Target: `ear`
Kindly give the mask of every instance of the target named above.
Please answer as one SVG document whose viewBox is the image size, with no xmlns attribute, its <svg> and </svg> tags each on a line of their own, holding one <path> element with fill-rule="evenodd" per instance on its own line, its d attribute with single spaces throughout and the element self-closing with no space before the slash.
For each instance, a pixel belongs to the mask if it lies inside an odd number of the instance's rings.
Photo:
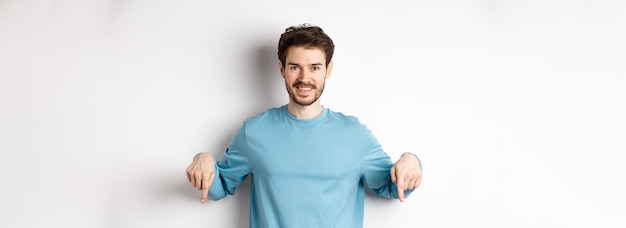
<svg viewBox="0 0 626 228">
<path fill-rule="evenodd" d="M 285 70 L 283 65 L 281 61 L 279 59 L 278 64 L 280 72 L 282 78 L 285 79 L 285 74 L 284 70 Z"/>
<path fill-rule="evenodd" d="M 326 79 L 330 77 L 332 72 L 333 65 L 333 61 L 331 60 L 326 69 L 327 73 L 326 71 L 326 77 L 325 77 Z"/>
</svg>

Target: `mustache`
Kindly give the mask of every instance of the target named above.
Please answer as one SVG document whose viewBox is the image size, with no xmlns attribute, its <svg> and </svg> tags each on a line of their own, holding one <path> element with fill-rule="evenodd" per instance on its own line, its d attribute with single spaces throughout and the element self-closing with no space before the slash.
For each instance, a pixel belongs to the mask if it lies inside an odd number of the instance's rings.
<svg viewBox="0 0 626 228">
<path fill-rule="evenodd" d="M 317 89 L 317 87 L 313 84 L 301 82 L 297 82 L 295 83 L 291 86 L 296 87 L 304 86 L 311 87 L 313 89 Z"/>
</svg>

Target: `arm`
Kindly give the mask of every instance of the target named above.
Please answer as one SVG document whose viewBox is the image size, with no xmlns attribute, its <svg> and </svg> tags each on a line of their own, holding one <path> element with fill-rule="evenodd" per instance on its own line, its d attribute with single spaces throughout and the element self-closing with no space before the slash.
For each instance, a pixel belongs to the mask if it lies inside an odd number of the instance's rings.
<svg viewBox="0 0 626 228">
<path fill-rule="evenodd" d="M 241 127 L 224 153 L 224 157 L 219 162 L 215 162 L 212 156 L 207 153 L 200 153 L 195 156 L 193 161 L 186 171 L 188 180 L 193 186 L 202 191 L 201 202 L 204 203 L 207 198 L 214 200 L 218 200 L 223 198 L 227 195 L 233 195 L 237 186 L 243 181 L 250 171 L 248 160 L 244 153 L 247 151 L 247 141 L 245 135 L 245 128 Z"/>
<path fill-rule="evenodd" d="M 403 154 L 401 158 L 394 164 L 385 152 L 379 149 L 377 149 L 365 156 L 362 162 L 363 175 L 362 179 L 373 192 L 381 196 L 399 199 L 401 202 L 421 183 L 421 167 L 420 162 L 414 154 L 407 153 Z"/>
<path fill-rule="evenodd" d="M 363 147 L 362 150 L 367 151 L 362 158 L 362 179 L 373 192 L 380 196 L 396 198 L 403 202 L 405 198 L 420 184 L 422 178 L 420 161 L 414 154 L 408 153 L 404 153 L 398 161 L 394 164 L 386 153 L 382 150 L 381 146 L 373 135 L 370 130 L 364 130 L 363 142 L 359 143 Z"/>
<path fill-rule="evenodd" d="M 391 180 L 396 185 L 399 199 L 402 203 L 404 200 L 404 190 L 412 190 L 416 188 L 420 185 L 422 178 L 422 169 L 421 162 L 417 156 L 409 152 L 403 154 L 390 170 Z"/>
</svg>

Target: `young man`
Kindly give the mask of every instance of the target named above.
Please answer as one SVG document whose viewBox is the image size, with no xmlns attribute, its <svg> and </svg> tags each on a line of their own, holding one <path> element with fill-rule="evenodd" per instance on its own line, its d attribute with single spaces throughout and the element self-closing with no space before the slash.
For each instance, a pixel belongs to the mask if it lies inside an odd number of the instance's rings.
<svg viewBox="0 0 626 228">
<path fill-rule="evenodd" d="M 245 121 L 224 153 L 223 159 L 216 163 L 209 153 L 197 154 L 186 171 L 188 179 L 195 188 L 202 190 L 201 203 L 207 199 L 218 200 L 235 193 L 236 186 L 251 174 L 250 205 L 250 227 L 363 227 L 364 186 L 369 188 L 375 193 L 386 198 L 396 198 L 402 201 L 420 184 L 422 176 L 421 165 L 416 155 L 406 153 L 394 164 L 369 130 L 354 117 L 330 110 L 321 105 L 320 100 L 327 78 L 331 75 L 334 44 L 321 28 L 306 24 L 287 28 L 280 38 L 278 46 L 279 69 L 289 95 L 289 103 L 281 107 L 272 108 Z"/>
</svg>

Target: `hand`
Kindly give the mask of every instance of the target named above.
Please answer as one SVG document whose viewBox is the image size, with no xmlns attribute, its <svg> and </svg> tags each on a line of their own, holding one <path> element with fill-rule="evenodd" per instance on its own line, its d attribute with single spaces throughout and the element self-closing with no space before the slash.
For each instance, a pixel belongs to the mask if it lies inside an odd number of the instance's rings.
<svg viewBox="0 0 626 228">
<path fill-rule="evenodd" d="M 202 190 L 201 199 L 201 203 L 205 203 L 208 196 L 208 192 L 214 179 L 214 159 L 210 154 L 206 153 L 200 153 L 194 157 L 193 161 L 186 170 L 186 174 L 188 179 L 192 186 L 197 188 L 198 190 Z"/>
<path fill-rule="evenodd" d="M 410 153 L 404 153 L 401 157 L 393 166 L 390 171 L 392 181 L 397 187 L 399 200 L 402 202 L 404 201 L 404 190 L 418 188 L 422 179 L 422 173 L 419 160 L 416 156 Z"/>
</svg>

